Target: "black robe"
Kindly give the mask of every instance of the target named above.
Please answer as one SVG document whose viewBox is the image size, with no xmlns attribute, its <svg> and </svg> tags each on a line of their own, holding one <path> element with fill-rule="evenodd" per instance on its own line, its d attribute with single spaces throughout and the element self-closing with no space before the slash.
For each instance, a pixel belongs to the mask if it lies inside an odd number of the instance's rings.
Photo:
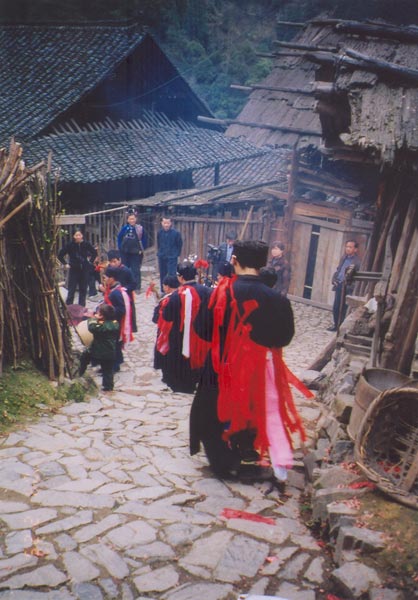
<svg viewBox="0 0 418 600">
<path fill-rule="evenodd" d="M 217 376 L 213 369 L 211 353 L 209 354 L 200 378 L 197 390 L 192 405 L 190 417 L 190 451 L 192 455 L 199 451 L 202 442 L 209 462 L 215 474 L 222 477 L 226 476 L 239 465 L 240 455 L 234 448 L 226 444 L 222 439 L 224 424 L 219 421 L 217 414 L 217 407 L 218 387 Z M 243 303 L 247 300 L 256 300 L 259 306 L 250 314 L 246 322 L 251 324 L 250 338 L 256 343 L 269 348 L 279 348 L 289 344 L 294 334 L 294 320 L 290 302 L 285 298 L 264 284 L 257 275 L 243 275 L 237 277 L 233 284 L 233 290 L 240 314 L 243 314 Z M 208 315 L 199 314 L 195 324 L 195 331 L 205 339 L 211 339 L 213 326 L 213 308 Z M 222 354 L 224 341 L 230 317 L 230 308 L 231 298 L 228 292 L 227 308 L 224 325 L 221 332 L 220 341 Z"/>
<path fill-rule="evenodd" d="M 167 304 L 163 310 L 163 317 L 165 321 L 172 322 L 172 326 L 169 337 L 169 350 L 162 362 L 161 367 L 163 375 L 162 380 L 175 392 L 190 393 L 194 393 L 200 374 L 200 369 L 192 369 L 190 365 L 190 359 L 183 356 L 182 352 L 183 340 L 183 331 L 180 331 L 181 323 L 181 312 L 182 308 L 180 296 L 182 286 L 171 295 Z M 191 282 L 186 284 L 190 287 L 194 287 L 200 298 L 200 313 L 204 314 L 207 310 L 207 306 L 211 292 L 211 289 L 195 282 Z"/>
</svg>

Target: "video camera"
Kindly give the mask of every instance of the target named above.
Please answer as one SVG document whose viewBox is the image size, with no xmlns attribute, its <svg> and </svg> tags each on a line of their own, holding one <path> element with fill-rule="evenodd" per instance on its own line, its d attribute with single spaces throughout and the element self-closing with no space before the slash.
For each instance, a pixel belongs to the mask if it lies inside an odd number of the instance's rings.
<svg viewBox="0 0 418 600">
<path fill-rule="evenodd" d="M 216 263 L 219 262 L 221 251 L 218 247 L 213 246 L 212 244 L 208 244 L 209 249 L 207 255 L 207 260 L 212 263 Z"/>
</svg>

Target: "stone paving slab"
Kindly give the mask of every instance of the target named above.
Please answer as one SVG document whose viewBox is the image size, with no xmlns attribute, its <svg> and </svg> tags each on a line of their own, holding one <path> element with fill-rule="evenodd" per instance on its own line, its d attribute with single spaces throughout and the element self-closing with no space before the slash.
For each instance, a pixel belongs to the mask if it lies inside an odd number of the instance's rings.
<svg viewBox="0 0 418 600">
<path fill-rule="evenodd" d="M 188 418 L 192 396 L 167 392 L 152 364 L 155 325 L 150 321 L 155 301 L 140 294 L 137 300 L 139 331 L 125 353 L 125 362 L 116 377 L 116 391 L 109 395 L 98 393 L 87 402 L 66 405 L 56 415 L 43 415 L 39 420 L 0 439 L 0 600 L 142 600 L 229 600 L 251 590 L 270 595 L 282 589 L 296 600 L 310 600 L 323 583 L 323 560 L 316 542 L 299 518 L 298 499 L 303 483 L 299 476 L 289 478 L 287 502 L 266 483 L 248 485 L 238 482 L 224 482 L 213 478 L 203 454 L 193 457 L 188 455 Z M 298 304 L 295 311 L 298 336 L 285 353 L 288 364 L 296 372 L 305 369 L 330 338 L 325 328 L 330 324 L 330 313 Z M 220 515 L 225 507 L 271 517 L 276 524 L 257 523 L 243 519 L 225 519 Z M 320 408 L 294 394 L 309 427 L 317 420 Z M 101 382 L 96 370 L 90 369 L 90 373 L 100 387 Z M 301 440 L 294 439 L 297 449 Z"/>
</svg>

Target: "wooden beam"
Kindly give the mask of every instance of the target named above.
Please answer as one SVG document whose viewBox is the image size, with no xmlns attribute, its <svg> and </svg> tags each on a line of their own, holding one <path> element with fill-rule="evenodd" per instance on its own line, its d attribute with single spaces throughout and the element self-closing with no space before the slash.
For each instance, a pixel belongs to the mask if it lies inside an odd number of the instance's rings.
<svg viewBox="0 0 418 600">
<path fill-rule="evenodd" d="M 288 201 L 288 193 L 286 192 L 267 187 L 264 187 L 262 191 L 280 200 Z"/>
<path fill-rule="evenodd" d="M 290 51 L 283 51 L 279 52 L 271 53 L 256 52 L 255 54 L 257 57 L 275 59 L 283 57 L 304 57 L 306 52 L 307 51 L 292 51 L 288 50 Z"/>
<path fill-rule="evenodd" d="M 244 86 L 236 84 L 231 84 L 230 87 L 231 89 L 235 89 L 240 91 L 251 92 L 255 90 L 261 90 L 282 92 L 309 95 L 313 95 L 316 90 L 316 87 L 311 89 L 301 88 L 294 88 L 282 86 L 268 86 L 256 84 L 249 86 Z"/>
<path fill-rule="evenodd" d="M 273 41 L 273 44 L 279 46 L 279 47 L 295 49 L 307 51 L 321 51 L 334 52 L 338 52 L 339 48 L 336 46 L 322 46 L 303 44 L 291 42 L 277 41 Z"/>
<path fill-rule="evenodd" d="M 396 39 L 401 41 L 418 42 L 418 28 L 414 26 L 399 27 L 388 24 L 367 23 L 354 21 L 341 21 L 335 25 L 335 29 L 338 31 L 362 35 L 378 37 L 389 39 Z"/>
<path fill-rule="evenodd" d="M 342 64 L 357 69 L 361 69 L 371 71 L 377 73 L 395 76 L 405 79 L 415 84 L 418 84 L 418 70 L 409 68 L 393 63 L 372 58 L 367 55 L 357 52 L 348 48 L 343 48 L 344 54 L 335 54 L 328 52 L 314 52 L 305 54 L 307 59 L 315 63 L 332 65 L 336 66 Z"/>
<path fill-rule="evenodd" d="M 252 122 L 241 121 L 234 119 L 218 119 L 201 116 L 197 116 L 198 121 L 213 124 L 221 125 L 226 127 L 233 124 L 242 126 L 277 131 L 283 131 L 303 135 L 309 135 L 321 137 L 322 133 L 318 131 L 294 127 L 277 125 L 267 124 Z"/>
<path fill-rule="evenodd" d="M 287 21 L 277 20 L 276 23 L 277 25 L 284 26 L 288 26 L 293 27 L 302 28 L 306 26 L 306 23 L 298 22 L 291 22 Z"/>
<path fill-rule="evenodd" d="M 364 65 L 379 72 L 387 73 L 403 77 L 409 79 L 418 84 L 418 70 L 408 68 L 396 63 L 392 63 L 379 59 L 374 58 L 359 52 L 353 50 L 349 48 L 344 48 L 343 51 L 350 57 L 364 63 Z"/>
<path fill-rule="evenodd" d="M 56 224 L 61 226 L 62 225 L 82 225 L 86 223 L 86 220 L 85 215 L 77 214 L 72 215 L 70 214 L 62 215 L 64 214 L 58 214 L 56 217 Z"/>
</svg>

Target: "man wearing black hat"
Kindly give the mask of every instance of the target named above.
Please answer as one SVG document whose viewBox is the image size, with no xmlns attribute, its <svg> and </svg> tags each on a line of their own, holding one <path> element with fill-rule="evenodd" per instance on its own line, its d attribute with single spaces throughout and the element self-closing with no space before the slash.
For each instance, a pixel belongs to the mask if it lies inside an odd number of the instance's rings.
<svg viewBox="0 0 418 600">
<path fill-rule="evenodd" d="M 162 310 L 162 320 L 167 324 L 170 330 L 166 355 L 164 381 L 174 392 L 194 393 L 200 372 L 206 356 L 208 344 L 196 335 L 194 329 L 194 322 L 199 312 L 206 313 L 207 304 L 212 290 L 196 281 L 197 270 L 191 262 L 186 262 L 177 265 L 177 276 L 180 287 L 172 293 L 167 303 Z"/>
<path fill-rule="evenodd" d="M 190 454 L 198 453 L 201 441 L 212 469 L 218 477 L 244 476 L 257 477 L 265 475 L 262 465 L 247 464 L 268 452 L 275 477 L 283 482 L 286 478 L 286 468 L 292 464 L 291 432 L 298 431 L 305 440 L 302 423 L 294 405 L 289 388 L 289 380 L 295 385 L 295 380 L 283 362 L 281 349 L 290 342 L 294 333 L 293 315 L 289 301 L 267 286 L 259 276 L 259 270 L 267 263 L 268 245 L 261 241 L 235 241 L 231 261 L 237 277 L 226 279 L 213 291 L 209 304 L 209 328 L 198 319 L 195 324 L 196 333 L 211 341 L 211 349 L 193 403 L 190 418 Z"/>
</svg>

